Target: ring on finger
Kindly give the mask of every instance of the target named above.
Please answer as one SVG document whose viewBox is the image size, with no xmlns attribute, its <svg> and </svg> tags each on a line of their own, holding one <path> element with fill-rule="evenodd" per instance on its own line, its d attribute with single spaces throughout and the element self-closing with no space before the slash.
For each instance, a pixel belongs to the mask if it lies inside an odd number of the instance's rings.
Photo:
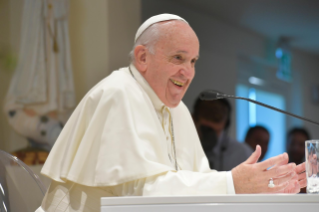
<svg viewBox="0 0 319 212">
<path fill-rule="evenodd" d="M 272 178 L 269 179 L 268 187 L 270 188 L 274 188 L 275 186 Z"/>
</svg>

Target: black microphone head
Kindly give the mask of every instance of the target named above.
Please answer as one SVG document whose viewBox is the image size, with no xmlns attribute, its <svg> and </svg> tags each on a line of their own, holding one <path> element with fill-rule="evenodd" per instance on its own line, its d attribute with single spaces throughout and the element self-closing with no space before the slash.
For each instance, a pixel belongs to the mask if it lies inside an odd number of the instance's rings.
<svg viewBox="0 0 319 212">
<path fill-rule="evenodd" d="M 220 99 L 225 97 L 221 96 L 223 95 L 221 92 L 213 90 L 206 90 L 208 91 L 204 91 L 200 93 L 200 99 L 203 100 L 207 100 L 205 101 Z"/>
</svg>

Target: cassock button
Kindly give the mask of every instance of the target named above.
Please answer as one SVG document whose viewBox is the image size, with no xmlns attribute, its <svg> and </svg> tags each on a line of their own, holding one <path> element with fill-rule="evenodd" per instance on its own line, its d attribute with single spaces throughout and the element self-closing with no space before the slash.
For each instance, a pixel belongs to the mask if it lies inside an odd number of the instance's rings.
<svg viewBox="0 0 319 212">
<path fill-rule="evenodd" d="M 166 139 L 169 140 L 169 137 L 167 135 Z"/>
</svg>

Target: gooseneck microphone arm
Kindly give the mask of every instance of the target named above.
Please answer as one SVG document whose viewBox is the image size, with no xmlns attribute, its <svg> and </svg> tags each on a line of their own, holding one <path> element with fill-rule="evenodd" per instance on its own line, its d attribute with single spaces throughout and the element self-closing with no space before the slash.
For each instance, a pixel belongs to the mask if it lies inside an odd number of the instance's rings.
<svg viewBox="0 0 319 212">
<path fill-rule="evenodd" d="M 209 101 L 226 98 L 240 99 L 255 103 L 256 104 L 260 105 L 285 114 L 311 123 L 317 125 L 319 125 L 319 123 L 316 122 L 306 118 L 290 113 L 279 109 L 274 107 L 257 101 L 247 98 L 242 97 L 238 97 L 233 95 L 224 94 L 220 92 L 212 90 L 208 90 L 210 91 L 205 91 L 200 94 L 200 99 L 203 100 Z"/>
</svg>

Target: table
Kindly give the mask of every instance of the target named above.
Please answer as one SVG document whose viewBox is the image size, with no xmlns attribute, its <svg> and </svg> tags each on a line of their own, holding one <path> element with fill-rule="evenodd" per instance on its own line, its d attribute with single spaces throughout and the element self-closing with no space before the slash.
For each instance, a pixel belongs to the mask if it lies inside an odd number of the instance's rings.
<svg viewBox="0 0 319 212">
<path fill-rule="evenodd" d="M 251 194 L 247 195 L 223 195 L 201 196 L 172 196 L 150 197 L 105 197 L 101 198 L 101 212 L 124 212 L 128 211 L 133 212 L 158 212 L 162 211 L 169 212 L 176 212 L 180 211 L 187 212 L 206 212 L 210 211 L 226 212 L 230 211 L 259 212 L 273 212 L 278 211 L 283 212 L 287 211 L 292 212 L 304 212 L 308 211 L 315 212 L 319 211 L 319 195 L 301 194 L 291 194 L 261 195 L 256 195 Z"/>
</svg>

